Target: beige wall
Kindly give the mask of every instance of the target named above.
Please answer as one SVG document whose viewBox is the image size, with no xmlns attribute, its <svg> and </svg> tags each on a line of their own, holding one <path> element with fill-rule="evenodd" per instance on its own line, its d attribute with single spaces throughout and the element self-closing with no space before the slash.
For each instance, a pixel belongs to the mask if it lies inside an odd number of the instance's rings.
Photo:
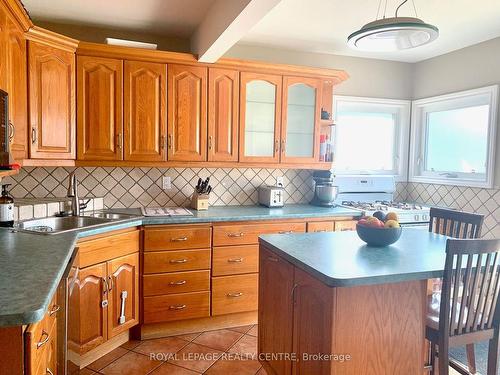
<svg viewBox="0 0 500 375">
<path fill-rule="evenodd" d="M 313 53 L 308 53 L 288 50 L 245 45 L 236 45 L 227 52 L 226 57 L 265 61 L 275 63 L 282 63 L 339 69 L 344 70 L 350 75 L 349 79 L 338 86 L 335 90 L 336 94 L 347 95 L 402 99 L 412 99 L 412 86 L 413 64 L 373 59 L 367 59 L 336 55 Z"/>
<path fill-rule="evenodd" d="M 413 98 L 417 99 L 496 84 L 500 84 L 500 38 L 497 38 L 414 64 Z M 495 186 L 500 188 L 500 125 L 499 123 L 497 134 Z M 500 104 L 497 120 L 500 124 Z"/>
<path fill-rule="evenodd" d="M 173 51 L 178 52 L 190 52 L 190 44 L 189 39 L 162 36 L 144 33 L 127 31 L 123 30 L 107 28 L 76 25 L 50 22 L 34 19 L 36 25 L 73 38 L 84 41 L 98 43 L 105 43 L 105 38 L 109 37 L 114 38 L 130 40 L 153 43 L 157 44 L 159 50 Z"/>
</svg>

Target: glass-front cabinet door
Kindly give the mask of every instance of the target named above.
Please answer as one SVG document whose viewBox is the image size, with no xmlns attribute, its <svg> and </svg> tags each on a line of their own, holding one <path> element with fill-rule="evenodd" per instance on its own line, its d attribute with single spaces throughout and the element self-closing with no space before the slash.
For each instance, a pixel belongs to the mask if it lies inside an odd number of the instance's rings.
<svg viewBox="0 0 500 375">
<path fill-rule="evenodd" d="M 320 114 L 321 82 L 319 79 L 300 77 L 283 77 L 283 103 L 281 137 L 281 162 L 288 163 L 319 162 L 319 138 Z"/>
<path fill-rule="evenodd" d="M 281 106 L 282 77 L 277 75 L 260 74 L 256 73 L 242 72 L 240 82 L 240 161 L 247 162 L 279 162 Z"/>
</svg>

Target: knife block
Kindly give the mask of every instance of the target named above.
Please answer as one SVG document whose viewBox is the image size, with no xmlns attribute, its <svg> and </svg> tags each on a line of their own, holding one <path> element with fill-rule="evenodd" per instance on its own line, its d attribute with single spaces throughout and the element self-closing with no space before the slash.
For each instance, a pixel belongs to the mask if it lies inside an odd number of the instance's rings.
<svg viewBox="0 0 500 375">
<path fill-rule="evenodd" d="M 199 194 L 195 191 L 192 196 L 191 199 L 191 208 L 195 209 L 196 210 L 208 210 L 209 204 L 209 194 Z"/>
</svg>

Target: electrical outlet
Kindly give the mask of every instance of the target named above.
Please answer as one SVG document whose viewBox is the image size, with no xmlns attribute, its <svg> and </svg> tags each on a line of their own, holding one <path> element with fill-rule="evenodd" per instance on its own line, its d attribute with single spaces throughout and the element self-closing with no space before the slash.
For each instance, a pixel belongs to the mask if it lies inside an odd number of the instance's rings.
<svg viewBox="0 0 500 375">
<path fill-rule="evenodd" d="M 162 179 L 162 186 L 163 190 L 170 190 L 172 188 L 171 185 L 171 177 L 168 176 L 164 176 Z"/>
<path fill-rule="evenodd" d="M 283 187 L 284 185 L 284 178 L 283 176 L 280 176 L 276 177 L 276 186 L 280 186 Z"/>
</svg>

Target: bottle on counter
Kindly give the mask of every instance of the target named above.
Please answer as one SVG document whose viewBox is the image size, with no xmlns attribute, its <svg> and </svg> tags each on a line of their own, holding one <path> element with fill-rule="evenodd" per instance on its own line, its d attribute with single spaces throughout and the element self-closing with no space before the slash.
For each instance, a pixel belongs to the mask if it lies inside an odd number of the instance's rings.
<svg viewBox="0 0 500 375">
<path fill-rule="evenodd" d="M 13 197 L 9 195 L 8 188 L 11 184 L 2 185 L 2 192 L 0 198 L 0 227 L 13 227 L 14 223 L 14 201 Z"/>
</svg>

